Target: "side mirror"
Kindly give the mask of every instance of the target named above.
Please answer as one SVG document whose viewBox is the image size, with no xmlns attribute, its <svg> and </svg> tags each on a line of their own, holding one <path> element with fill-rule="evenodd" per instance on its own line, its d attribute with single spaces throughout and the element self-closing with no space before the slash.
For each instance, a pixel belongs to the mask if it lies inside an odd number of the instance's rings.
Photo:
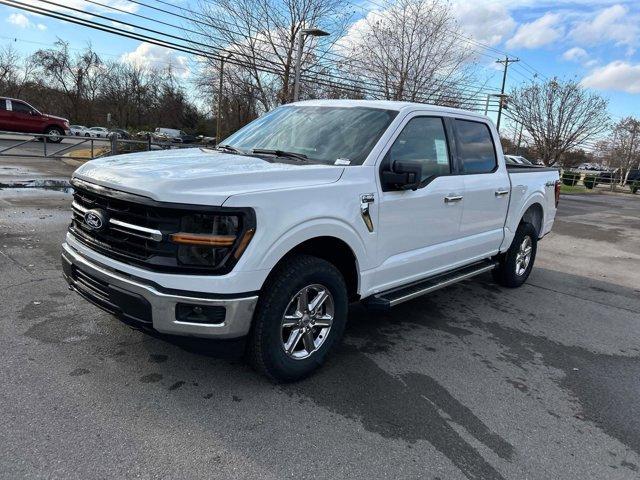
<svg viewBox="0 0 640 480">
<path fill-rule="evenodd" d="M 410 160 L 403 161 L 397 160 L 391 162 L 391 170 L 383 170 L 381 173 L 381 181 L 384 190 L 415 190 L 420 186 L 422 175 L 422 163 Z"/>
</svg>

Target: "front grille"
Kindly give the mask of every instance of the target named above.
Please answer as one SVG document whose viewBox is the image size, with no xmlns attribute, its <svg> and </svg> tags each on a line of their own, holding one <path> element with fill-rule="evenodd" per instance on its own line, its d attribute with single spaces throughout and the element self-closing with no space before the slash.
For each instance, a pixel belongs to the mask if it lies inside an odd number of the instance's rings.
<svg viewBox="0 0 640 480">
<path fill-rule="evenodd" d="M 124 259 L 160 269 L 174 267 L 176 263 L 176 245 L 166 241 L 166 235 L 155 237 L 146 231 L 177 232 L 180 228 L 180 219 L 186 212 L 173 209 L 156 207 L 99 194 L 74 185 L 73 219 L 69 231 L 82 243 L 107 256 Z M 104 230 L 98 231 L 89 228 L 84 220 L 84 211 L 94 209 L 100 209 L 107 212 L 110 222 Z"/>
<path fill-rule="evenodd" d="M 73 216 L 69 231 L 75 239 L 89 248 L 111 258 L 130 264 L 136 264 L 149 270 L 192 274 L 224 274 L 230 272 L 237 260 L 232 254 L 232 250 L 228 250 L 226 254 L 215 266 L 210 264 L 195 265 L 187 264 L 179 254 L 179 245 L 169 241 L 169 235 L 182 230 L 182 222 L 185 217 L 193 218 L 194 214 L 213 215 L 226 214 L 241 217 L 238 239 L 250 229 L 255 228 L 255 214 L 251 208 L 229 208 L 159 202 L 149 198 L 99 186 L 73 178 L 74 200 L 72 206 Z M 90 229 L 85 216 L 89 210 L 97 211 L 106 228 Z"/>
</svg>

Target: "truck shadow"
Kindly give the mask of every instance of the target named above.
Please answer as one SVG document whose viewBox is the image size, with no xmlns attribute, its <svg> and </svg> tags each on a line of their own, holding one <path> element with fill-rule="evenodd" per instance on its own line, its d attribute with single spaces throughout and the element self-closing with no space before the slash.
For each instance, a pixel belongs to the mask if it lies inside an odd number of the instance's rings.
<svg viewBox="0 0 640 480">
<path fill-rule="evenodd" d="M 564 378 L 548 380 L 557 383 L 579 401 L 580 419 L 593 421 L 596 425 L 634 450 L 640 453 L 640 420 L 629 419 L 625 412 L 640 410 L 640 402 L 634 393 L 640 386 L 640 348 L 633 357 L 599 354 L 575 345 L 565 345 L 549 337 L 531 334 L 522 327 L 527 325 L 508 321 L 522 316 L 535 326 L 537 311 L 518 302 L 522 291 L 503 289 L 491 283 L 490 276 L 482 276 L 401 306 L 389 313 L 371 313 L 361 305 L 352 305 L 343 344 L 326 366 L 310 378 L 293 384 L 272 386 L 258 378 L 246 380 L 247 371 L 237 372 L 245 377 L 241 383 L 253 382 L 253 388 L 283 391 L 295 402 L 305 399 L 348 420 L 359 422 L 365 430 L 387 439 L 404 442 L 410 446 L 421 441 L 428 442 L 469 478 L 501 479 L 498 463 L 516 461 L 517 448 L 481 420 L 470 406 L 457 399 L 444 385 L 418 365 L 396 365 L 398 373 L 390 373 L 381 366 L 407 356 L 397 356 L 414 331 L 433 339 L 427 348 L 442 340 L 444 344 L 455 342 L 463 344 L 472 336 L 476 347 L 481 349 L 487 372 L 486 382 L 496 382 L 489 369 L 496 371 L 495 365 L 512 364 L 522 370 L 522 382 L 507 382 L 525 392 L 528 372 L 532 369 L 552 367 L 565 373 Z M 566 295 L 582 296 L 564 304 L 558 304 L 558 314 L 563 321 L 581 321 L 574 314 L 575 302 L 595 301 L 594 308 L 602 308 L 597 298 L 615 298 L 616 304 L 622 307 L 622 314 L 637 317 L 640 312 L 639 291 L 597 280 L 539 268 L 531 279 L 532 286 L 542 284 L 547 289 L 533 294 L 545 301 L 549 290 L 564 288 Z M 192 354 L 215 358 L 239 358 L 236 345 L 231 347 L 206 341 L 154 335 Z M 478 442 L 495 454 L 491 463 L 477 449 Z M 601 410 L 613 397 L 620 408 Z M 212 383 L 212 378 L 203 376 L 202 383 Z M 429 331 L 445 333 L 437 336 L 429 335 Z M 497 345 L 499 353 L 489 354 Z M 502 388 L 502 384 L 482 388 Z M 483 350 L 482 342 L 490 344 Z M 484 312 L 481 318 L 476 311 Z"/>
</svg>

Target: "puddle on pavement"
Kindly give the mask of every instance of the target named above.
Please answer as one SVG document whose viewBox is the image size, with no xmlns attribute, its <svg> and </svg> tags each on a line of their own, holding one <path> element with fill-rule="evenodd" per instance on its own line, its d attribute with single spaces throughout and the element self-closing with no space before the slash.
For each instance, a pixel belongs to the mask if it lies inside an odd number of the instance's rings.
<svg viewBox="0 0 640 480">
<path fill-rule="evenodd" d="M 24 189 L 47 190 L 51 190 L 66 193 L 73 193 L 73 188 L 68 180 L 46 179 L 42 179 L 40 180 L 17 181 L 6 183 L 0 183 L 0 189 Z"/>
</svg>

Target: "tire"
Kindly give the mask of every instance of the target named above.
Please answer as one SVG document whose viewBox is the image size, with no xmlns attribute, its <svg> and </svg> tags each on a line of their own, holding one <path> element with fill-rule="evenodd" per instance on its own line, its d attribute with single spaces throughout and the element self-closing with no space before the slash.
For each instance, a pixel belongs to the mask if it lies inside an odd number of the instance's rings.
<svg viewBox="0 0 640 480">
<path fill-rule="evenodd" d="M 536 229 L 531 223 L 525 222 L 521 222 L 517 230 L 511 245 L 508 251 L 500 257 L 498 266 L 492 272 L 494 280 L 499 284 L 505 287 L 512 288 L 520 287 L 527 279 L 533 267 L 536 255 L 538 234 Z M 526 259 L 526 253 L 528 247 L 528 262 Z"/>
<path fill-rule="evenodd" d="M 90 137 L 90 134 L 89 133 L 85 133 L 84 136 L 86 137 Z"/>
<path fill-rule="evenodd" d="M 332 350 L 339 344 L 346 324 L 348 302 L 346 284 L 341 274 L 330 262 L 308 255 L 296 255 L 284 261 L 270 276 L 260 295 L 247 345 L 248 359 L 255 369 L 275 382 L 291 382 L 307 377 L 322 365 Z M 301 303 L 312 307 L 323 287 L 327 295 L 316 313 L 305 308 L 299 308 Z M 304 302 L 302 293 L 306 288 L 308 301 Z M 286 326 L 289 322 L 294 326 Z"/>
<path fill-rule="evenodd" d="M 62 140 L 63 135 L 64 137 L 64 131 L 58 127 L 53 126 L 55 127 L 48 127 L 46 128 L 44 133 L 47 135 L 57 135 L 57 139 L 56 137 L 45 137 L 45 140 L 49 143 L 60 143 Z"/>
</svg>

